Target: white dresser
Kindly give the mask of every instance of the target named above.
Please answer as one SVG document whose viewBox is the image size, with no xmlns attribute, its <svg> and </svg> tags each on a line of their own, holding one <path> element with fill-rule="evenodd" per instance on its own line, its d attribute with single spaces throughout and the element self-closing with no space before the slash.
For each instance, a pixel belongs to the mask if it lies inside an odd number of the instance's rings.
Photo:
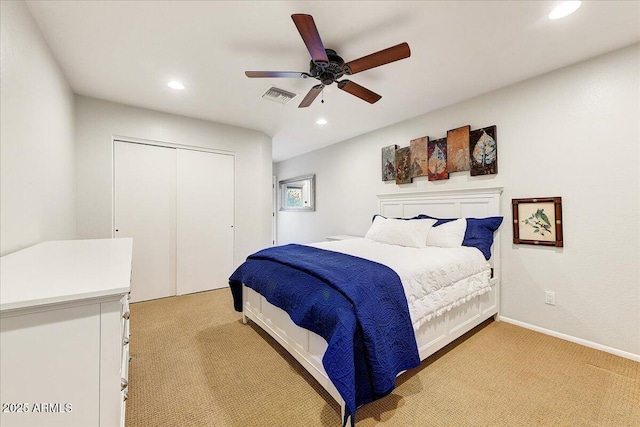
<svg viewBox="0 0 640 427">
<path fill-rule="evenodd" d="M 70 426 L 124 426 L 129 356 L 129 298 L 131 270 L 132 239 L 95 239 L 45 242 L 0 258 L 0 396 L 2 404 L 0 423 L 1 427 L 18 426 L 37 427 Z"/>
</svg>

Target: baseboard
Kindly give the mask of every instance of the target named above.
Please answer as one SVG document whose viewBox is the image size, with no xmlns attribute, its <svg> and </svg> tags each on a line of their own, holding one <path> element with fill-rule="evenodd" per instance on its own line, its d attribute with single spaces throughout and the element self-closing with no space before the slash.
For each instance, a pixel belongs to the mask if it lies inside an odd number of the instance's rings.
<svg viewBox="0 0 640 427">
<path fill-rule="evenodd" d="M 640 355 L 624 351 L 614 348 L 606 346 L 586 340 L 554 331 L 543 328 L 503 316 L 499 316 L 499 320 L 508 323 L 538 332 L 588 347 L 609 353 L 635 361 L 640 362 Z"/>
</svg>

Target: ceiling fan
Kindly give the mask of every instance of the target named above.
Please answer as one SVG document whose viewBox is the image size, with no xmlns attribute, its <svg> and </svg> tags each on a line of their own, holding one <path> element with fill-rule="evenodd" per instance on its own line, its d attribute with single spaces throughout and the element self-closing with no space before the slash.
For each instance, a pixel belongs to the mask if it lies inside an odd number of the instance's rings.
<svg viewBox="0 0 640 427">
<path fill-rule="evenodd" d="M 322 91 L 324 87 L 336 82 L 338 88 L 372 104 L 378 101 L 381 96 L 356 83 L 346 79 L 338 80 L 345 75 L 352 75 L 379 66 L 410 57 L 410 48 L 406 42 L 371 54 L 346 63 L 333 49 L 325 49 L 312 16 L 305 14 L 293 14 L 292 18 L 311 56 L 309 72 L 271 71 L 246 71 L 245 76 L 252 78 L 314 78 L 320 81 L 320 84 L 313 86 L 304 98 L 298 107 L 302 108 L 310 106 L 316 98 Z"/>
</svg>

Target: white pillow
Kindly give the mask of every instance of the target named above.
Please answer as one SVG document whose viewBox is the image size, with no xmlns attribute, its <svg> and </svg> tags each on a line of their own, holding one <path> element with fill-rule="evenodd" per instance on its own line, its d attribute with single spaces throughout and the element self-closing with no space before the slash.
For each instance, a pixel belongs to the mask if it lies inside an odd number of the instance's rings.
<svg viewBox="0 0 640 427">
<path fill-rule="evenodd" d="M 426 242 L 427 246 L 434 246 L 446 248 L 458 247 L 462 246 L 466 230 L 467 224 L 465 218 L 462 218 L 444 223 L 431 229 L 428 235 Z"/>
<path fill-rule="evenodd" d="M 376 216 L 370 228 L 366 234 L 365 238 L 383 243 L 420 248 L 426 246 L 428 233 L 437 220 L 433 219 L 418 219 L 406 220 L 390 218 L 386 218 L 382 216 Z"/>
</svg>

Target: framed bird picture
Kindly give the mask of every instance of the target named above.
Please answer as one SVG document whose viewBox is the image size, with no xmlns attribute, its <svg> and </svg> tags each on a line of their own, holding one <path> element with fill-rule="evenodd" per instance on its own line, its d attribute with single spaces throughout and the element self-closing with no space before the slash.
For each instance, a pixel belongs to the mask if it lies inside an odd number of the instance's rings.
<svg viewBox="0 0 640 427">
<path fill-rule="evenodd" d="M 562 208 L 562 201 L 561 197 L 542 198 L 512 199 L 513 227 L 513 244 L 524 244 L 563 247 Z"/>
</svg>

